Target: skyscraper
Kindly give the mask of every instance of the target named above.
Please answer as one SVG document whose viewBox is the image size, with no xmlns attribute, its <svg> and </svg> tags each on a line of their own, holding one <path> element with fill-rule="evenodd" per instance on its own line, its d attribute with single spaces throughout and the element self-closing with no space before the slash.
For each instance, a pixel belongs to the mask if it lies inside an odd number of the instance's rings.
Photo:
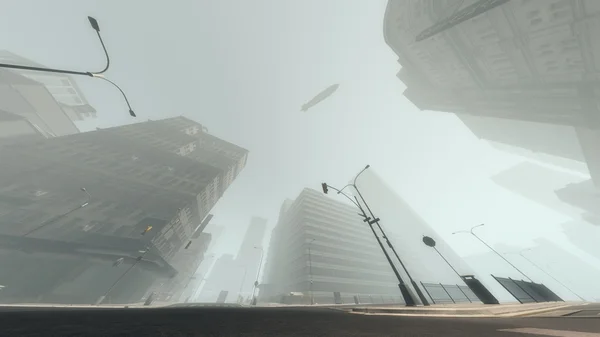
<svg viewBox="0 0 600 337">
<path fill-rule="evenodd" d="M 576 182 L 569 184 L 562 188 L 557 190 L 556 193 L 559 199 L 571 205 L 580 209 L 588 214 L 587 219 L 592 219 L 595 217 L 600 217 L 600 198 L 599 191 L 592 180 L 586 180 L 584 181 Z"/>
<path fill-rule="evenodd" d="M 303 190 L 291 204 L 287 200 L 282 207 L 277 225 L 273 231 L 268 252 L 268 261 L 260 293 L 261 301 L 277 302 L 286 301 L 285 297 L 291 293 L 301 293 L 301 301 L 309 303 L 311 295 L 316 303 L 334 303 L 336 299 L 334 293 L 339 293 L 342 303 L 354 303 L 354 296 L 358 296 L 362 303 L 401 302 L 402 298 L 395 278 L 370 230 L 357 215 L 356 208 L 328 197 L 319 192 L 308 188 Z"/>
<path fill-rule="evenodd" d="M 0 157 L 7 158 L 0 176 L 0 238 L 6 251 L 0 254 L 0 272 L 11 286 L 3 295 L 4 300 L 36 301 L 37 296 L 48 297 L 57 302 L 93 303 L 132 262 L 137 265 L 111 294 L 111 301 L 138 301 L 158 278 L 166 278 L 165 287 L 188 280 L 198 267 L 193 263 L 179 263 L 189 258 L 184 248 L 194 236 L 197 227 L 245 164 L 247 151 L 210 135 L 203 135 L 202 126 L 188 119 L 178 117 L 43 140 L 0 144 Z M 203 157 L 195 151 L 201 149 L 206 152 L 216 151 L 220 148 L 237 148 L 238 152 Z M 55 276 L 50 272 L 43 278 L 37 276 L 45 267 L 58 272 Z M 24 249 L 34 251 L 39 257 L 17 252 Z M 122 257 L 124 262 L 115 268 L 111 265 Z M 146 252 L 143 259 L 136 262 L 140 250 Z M 207 138 L 213 141 L 207 146 L 202 142 Z M 23 278 L 31 279 L 30 283 L 22 282 Z M 68 274 L 69 282 L 62 280 Z M 35 267 L 40 262 L 44 267 Z"/>
<path fill-rule="evenodd" d="M 538 246 L 525 254 L 533 261 L 548 272 L 565 283 L 572 286 L 572 290 L 587 299 L 600 298 L 600 289 L 597 285 L 597 281 L 600 277 L 600 269 L 586 261 L 580 257 L 569 252 L 550 240 L 543 238 L 534 240 Z"/>
<path fill-rule="evenodd" d="M 208 276 L 205 284 L 199 297 L 199 302 L 216 302 L 221 292 L 228 292 L 224 302 L 231 303 L 237 303 L 239 300 L 240 289 L 244 285 L 247 278 L 252 278 L 248 271 L 235 260 L 233 254 L 224 254 L 218 258 Z"/>
<path fill-rule="evenodd" d="M 497 174 L 491 178 L 498 185 L 508 190 L 544 206 L 560 212 L 577 219 L 581 218 L 582 211 L 560 200 L 554 192 L 572 183 L 583 181 L 584 178 L 555 170 L 536 164 L 529 162 L 523 162 Z"/>
<path fill-rule="evenodd" d="M 434 283 L 440 283 L 454 285 L 460 285 L 465 283 L 432 248 L 425 245 L 422 240 L 424 235 L 434 238 L 438 250 L 461 275 L 473 275 L 473 272 L 436 231 L 427 224 L 422 217 L 379 176 L 370 168 L 361 174 L 356 183 L 366 201 L 376 216 L 381 219 L 380 223 L 415 282 Z M 399 263 L 397 267 L 404 279 L 408 284 L 408 277 L 404 272 Z M 389 255 L 394 256 L 391 250 Z"/>
<path fill-rule="evenodd" d="M 396 76 L 407 86 L 403 95 L 420 109 L 449 112 L 464 115 L 500 118 L 519 121 L 527 121 L 573 127 L 581 148 L 566 155 L 573 156 L 583 154 L 595 185 L 600 185 L 600 107 L 600 80 L 596 77 L 599 40 L 591 37 L 600 27 L 598 8 L 593 1 L 580 2 L 553 0 L 508 1 L 496 7 L 483 10 L 465 20 L 452 22 L 449 13 L 458 13 L 471 4 L 459 0 L 449 1 L 427 0 L 400 1 L 389 0 L 384 21 L 384 39 L 397 56 L 402 67 Z M 432 27 L 444 27 L 436 34 L 422 35 Z M 521 134 L 519 139 L 528 138 L 530 144 L 535 134 Z M 550 149 L 557 140 L 547 139 L 545 149 Z M 566 145 L 572 144 L 576 139 L 566 139 Z M 558 150 L 564 149 L 563 144 L 556 144 Z"/>
<path fill-rule="evenodd" d="M 264 254 L 263 241 L 266 232 L 267 220 L 259 217 L 252 217 L 243 239 L 241 246 L 236 257 L 236 262 L 247 271 L 247 276 L 242 287 L 242 295 L 244 298 L 248 298 L 252 295 L 253 285 L 256 280 L 260 266 L 261 258 Z"/>
<path fill-rule="evenodd" d="M 579 221 L 572 221 L 561 225 L 563 228 L 563 233 L 567 236 L 571 243 L 600 261 L 600 247 L 597 242 L 600 242 L 600 228 L 592 226 L 586 223 Z"/>
<path fill-rule="evenodd" d="M 585 157 L 581 148 L 575 127 L 561 125 L 524 121 L 502 118 L 497 118 L 485 117 L 463 114 L 456 115 L 477 137 L 494 143 L 498 143 L 527 149 L 535 153 L 541 153 L 574 161 L 581 162 L 585 162 Z"/>
</svg>

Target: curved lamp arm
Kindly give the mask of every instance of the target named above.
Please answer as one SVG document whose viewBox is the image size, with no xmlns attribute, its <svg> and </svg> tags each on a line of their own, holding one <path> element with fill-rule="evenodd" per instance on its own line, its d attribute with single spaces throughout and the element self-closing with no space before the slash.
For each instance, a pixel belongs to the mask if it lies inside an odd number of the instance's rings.
<svg viewBox="0 0 600 337">
<path fill-rule="evenodd" d="M 366 170 L 370 167 L 370 165 L 366 165 L 355 177 L 353 181 L 353 183 L 350 183 L 346 185 L 341 189 L 338 192 L 338 194 L 341 194 L 344 189 L 350 186 L 352 186 L 356 188 L 356 182 L 359 176 Z"/>
<path fill-rule="evenodd" d="M 93 73 L 95 74 L 92 74 L 93 77 L 102 79 L 108 82 L 118 89 L 121 93 L 129 109 L 129 112 L 132 117 L 136 117 L 136 115 L 132 109 L 127 97 L 124 92 L 117 84 L 110 80 L 104 77 L 103 75 Z"/>
</svg>

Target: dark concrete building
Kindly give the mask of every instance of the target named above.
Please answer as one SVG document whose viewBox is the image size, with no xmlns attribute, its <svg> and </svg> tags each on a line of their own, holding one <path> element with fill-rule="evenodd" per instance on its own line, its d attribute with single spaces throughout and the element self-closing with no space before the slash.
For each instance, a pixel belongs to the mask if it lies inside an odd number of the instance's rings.
<svg viewBox="0 0 600 337">
<path fill-rule="evenodd" d="M 138 302 L 150 290 L 163 291 L 156 288 L 157 279 L 164 278 L 165 291 L 173 291 L 173 285 L 186 284 L 198 265 L 179 262 L 190 260 L 185 246 L 199 238 L 194 236 L 200 223 L 244 166 L 248 151 L 206 133 L 202 125 L 182 117 L 177 117 L 43 140 L 19 141 L 8 139 L 0 144 L 0 155 L 3 163 L 0 175 L 0 240 L 3 251 L 0 255 L 0 284 L 7 286 L 0 295 L 0 302 L 32 302 L 94 303 L 132 264 L 136 264 L 106 298 L 108 302 Z M 140 251 L 146 251 L 138 262 Z"/>
</svg>

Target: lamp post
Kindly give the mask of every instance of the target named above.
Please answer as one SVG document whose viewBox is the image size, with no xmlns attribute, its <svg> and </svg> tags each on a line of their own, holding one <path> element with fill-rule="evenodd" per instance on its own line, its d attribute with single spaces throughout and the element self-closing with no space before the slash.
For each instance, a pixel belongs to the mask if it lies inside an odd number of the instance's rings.
<svg viewBox="0 0 600 337">
<path fill-rule="evenodd" d="M 416 306 L 416 301 L 413 294 L 412 294 L 402 278 L 384 246 L 376 232 L 373 225 L 379 221 L 377 218 L 373 219 L 367 215 L 355 196 L 353 200 L 352 198 L 338 189 L 332 186 L 322 182 L 322 188 L 324 193 L 327 194 L 329 187 L 345 197 L 353 203 L 360 211 L 362 212 L 358 214 L 363 218 L 363 222 L 366 222 L 369 226 L 381 249 L 385 256 L 397 279 L 399 283 L 398 285 L 404 300 L 406 306 Z"/>
<path fill-rule="evenodd" d="M 355 177 L 352 183 L 345 186 L 337 193 L 340 194 L 345 188 L 350 186 L 354 188 L 373 219 L 376 220 L 375 223 L 382 234 L 388 246 L 391 250 L 403 269 L 421 301 L 425 306 L 430 306 L 427 299 L 412 277 L 406 266 L 400 257 L 395 248 L 389 239 L 379 222 L 379 218 L 376 217 L 363 196 L 360 190 L 356 184 L 356 182 L 359 177 L 363 173 L 370 168 L 370 165 L 366 165 Z"/>
<path fill-rule="evenodd" d="M 247 267 L 244 267 L 244 274 L 242 278 L 242 282 L 241 282 L 239 291 L 238 292 L 238 302 L 241 304 L 243 304 L 243 298 L 242 294 L 244 283 L 245 285 L 245 281 L 247 274 Z"/>
<path fill-rule="evenodd" d="M 263 264 L 264 250 L 262 247 L 259 247 L 255 246 L 254 249 L 256 249 L 260 250 L 261 254 L 260 260 L 256 277 L 256 279 L 253 286 L 252 297 L 252 305 L 256 305 L 257 304 L 257 300 L 255 294 L 257 286 L 258 288 L 259 282 L 259 278 L 262 265 Z"/>
<path fill-rule="evenodd" d="M 108 70 L 110 63 L 110 59 L 106 48 L 100 34 L 99 24 L 95 18 L 88 16 L 88 20 L 91 26 L 96 32 L 101 44 L 106 57 L 106 65 L 104 69 L 98 72 L 88 72 L 49 68 L 18 65 L 0 63 L 0 68 L 16 69 L 33 71 L 65 74 L 85 76 L 101 79 L 111 84 L 119 90 L 124 98 L 129 110 L 129 114 L 133 117 L 137 117 L 136 116 L 123 90 L 115 83 L 104 77 L 103 73 Z"/>
<path fill-rule="evenodd" d="M 313 286 L 312 265 L 311 247 L 313 242 L 317 239 L 314 238 L 309 241 L 308 246 L 308 251 L 309 271 L 309 286 L 310 304 L 314 306 Z"/>
<path fill-rule="evenodd" d="M 473 226 L 470 230 L 466 231 L 468 230 L 457 231 L 452 233 L 453 235 L 458 234 L 464 233 L 465 234 L 470 234 L 480 241 L 482 243 L 493 252 L 501 258 L 518 272 L 521 274 L 530 281 L 533 282 L 533 280 L 516 267 L 516 266 L 509 261 L 501 254 L 494 249 L 482 239 L 473 232 L 474 229 L 485 225 L 486 224 L 479 224 L 481 225 Z"/>
<path fill-rule="evenodd" d="M 103 303 L 106 298 L 110 293 L 119 283 L 137 264 L 138 263 L 143 260 L 143 258 L 149 251 L 151 247 L 147 246 L 144 250 L 137 251 L 142 254 L 141 255 L 137 257 L 134 263 L 115 281 L 102 296 L 101 295 L 97 301 L 96 301 L 95 305 L 99 305 Z"/>
<path fill-rule="evenodd" d="M 526 260 L 535 267 L 551 278 L 570 292 L 583 301 L 585 301 L 585 299 L 578 294 L 576 293 L 549 273 L 547 272 L 534 262 L 523 254 L 524 252 L 532 250 L 532 248 L 528 248 L 520 251 L 516 254 L 518 254 L 523 258 Z"/>
<path fill-rule="evenodd" d="M 86 201 L 82 203 L 76 207 L 64 213 L 54 217 L 46 221 L 45 221 L 37 227 L 33 229 L 22 235 L 24 237 L 26 237 L 35 232 L 53 223 L 62 218 L 67 216 L 73 212 L 82 208 L 86 207 L 89 203 L 91 199 L 90 193 L 83 187 L 79 189 L 85 193 L 87 197 Z"/>
</svg>

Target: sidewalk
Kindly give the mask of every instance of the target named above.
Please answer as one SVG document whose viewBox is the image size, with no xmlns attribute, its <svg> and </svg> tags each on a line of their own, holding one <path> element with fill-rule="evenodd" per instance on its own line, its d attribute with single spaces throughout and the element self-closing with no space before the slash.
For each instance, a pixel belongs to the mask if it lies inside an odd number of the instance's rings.
<svg viewBox="0 0 600 337">
<path fill-rule="evenodd" d="M 126 308 L 153 308 L 169 306 L 173 303 L 166 303 L 157 302 L 149 306 L 144 306 L 143 303 L 125 304 L 106 304 L 96 305 L 74 304 L 63 304 L 41 303 L 29 303 L 7 304 L 0 304 L 0 308 L 9 308 L 13 307 L 18 308 L 77 308 Z"/>
<path fill-rule="evenodd" d="M 512 304 L 486 305 L 482 304 L 435 305 L 424 307 L 356 307 L 346 310 L 352 313 L 358 314 L 387 315 L 416 316 L 451 317 L 515 317 L 531 315 L 567 308 L 576 305 L 584 304 L 580 302 L 546 302 L 544 303 Z"/>
</svg>

